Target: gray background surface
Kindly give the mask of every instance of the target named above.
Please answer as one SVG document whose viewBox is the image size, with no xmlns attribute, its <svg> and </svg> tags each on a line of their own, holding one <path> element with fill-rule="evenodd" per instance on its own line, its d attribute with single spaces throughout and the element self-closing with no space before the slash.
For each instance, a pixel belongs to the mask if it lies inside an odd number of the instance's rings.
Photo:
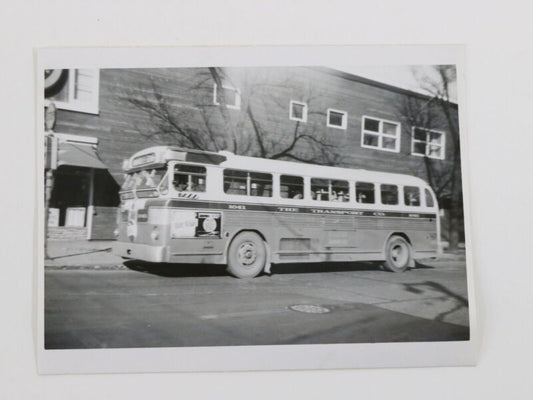
<svg viewBox="0 0 533 400">
<path fill-rule="evenodd" d="M 361 4 L 351 1 L 322 2 L 318 1 L 271 1 L 263 5 L 242 1 L 169 2 L 163 1 L 113 2 L 95 1 L 85 4 L 28 1 L 3 5 L 0 17 L 0 38 L 3 63 L 0 81 L 2 85 L 2 206 L 4 217 L 2 234 L 3 276 L 0 282 L 2 326 L 0 337 L 0 398 L 81 399 L 212 398 L 255 399 L 395 398 L 416 399 L 531 398 L 529 355 L 533 352 L 533 324 L 531 318 L 533 304 L 531 226 L 531 149 L 533 145 L 531 110 L 533 83 L 530 75 L 533 59 L 530 40 L 533 35 L 532 4 L 526 1 L 480 2 L 447 1 L 441 5 L 419 1 L 398 2 L 391 0 Z M 297 44 L 384 44 L 463 43 L 467 45 L 466 65 L 468 149 L 464 160 L 470 180 L 473 230 L 473 249 L 481 343 L 478 367 L 231 373 L 131 374 L 52 376 L 39 376 L 36 372 L 34 340 L 35 324 L 35 286 L 31 245 L 33 238 L 35 198 L 34 133 L 33 48 L 47 46 L 83 46 Z"/>
</svg>

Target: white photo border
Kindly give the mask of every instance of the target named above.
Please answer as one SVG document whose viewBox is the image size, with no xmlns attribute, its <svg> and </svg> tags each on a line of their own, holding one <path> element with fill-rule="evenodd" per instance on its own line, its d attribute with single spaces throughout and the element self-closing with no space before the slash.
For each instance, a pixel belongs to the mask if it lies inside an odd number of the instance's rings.
<svg viewBox="0 0 533 400">
<path fill-rule="evenodd" d="M 44 214 L 44 187 L 39 183 L 36 193 L 37 212 L 35 253 L 37 281 L 37 342 L 38 372 L 43 374 L 196 371 L 231 371 L 403 367 L 475 365 L 479 346 L 476 312 L 470 220 L 470 199 L 469 194 L 464 72 L 464 47 L 457 45 L 410 46 L 406 45 L 375 46 L 344 46 L 224 47 L 202 47 L 90 48 L 49 48 L 36 50 L 36 154 L 36 169 L 38 178 L 44 174 L 43 134 L 44 84 L 43 70 L 57 68 L 139 68 L 229 66 L 264 66 L 379 65 L 456 65 L 458 95 L 465 222 L 465 233 L 470 339 L 466 341 L 307 345 L 191 347 L 177 348 L 81 349 L 77 350 L 44 350 Z"/>
</svg>

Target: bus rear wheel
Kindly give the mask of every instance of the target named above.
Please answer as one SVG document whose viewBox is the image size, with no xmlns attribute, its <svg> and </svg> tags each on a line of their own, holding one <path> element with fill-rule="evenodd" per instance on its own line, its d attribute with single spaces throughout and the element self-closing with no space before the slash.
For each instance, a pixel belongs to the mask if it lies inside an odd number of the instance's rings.
<svg viewBox="0 0 533 400">
<path fill-rule="evenodd" d="M 232 275 L 238 278 L 253 278 L 260 274 L 265 267 L 267 258 L 266 249 L 264 242 L 260 236 L 253 232 L 242 232 L 235 237 L 231 243 L 228 250 L 228 266 L 227 271 Z"/>
<path fill-rule="evenodd" d="M 385 249 L 385 261 L 384 266 L 388 271 L 395 272 L 404 272 L 407 268 L 413 264 L 411 247 L 407 240 L 400 236 L 394 235 L 388 239 Z"/>
</svg>

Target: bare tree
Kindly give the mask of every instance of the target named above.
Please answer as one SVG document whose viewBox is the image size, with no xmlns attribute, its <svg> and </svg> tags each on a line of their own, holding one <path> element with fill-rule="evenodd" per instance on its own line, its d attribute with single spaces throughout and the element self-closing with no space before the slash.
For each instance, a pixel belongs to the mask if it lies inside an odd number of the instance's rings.
<svg viewBox="0 0 533 400">
<path fill-rule="evenodd" d="M 429 184 L 433 189 L 439 201 L 449 212 L 449 220 L 446 227 L 450 250 L 456 249 L 458 245 L 463 223 L 462 190 L 459 128 L 458 124 L 457 105 L 450 100 L 451 88 L 456 82 L 456 66 L 448 65 L 433 66 L 431 73 L 415 74 L 421 88 L 428 93 L 428 96 L 404 96 L 398 104 L 398 114 L 402 119 L 409 135 L 415 135 L 415 128 L 427 131 L 442 129 L 447 130 L 446 139 L 446 160 L 435 159 L 426 152 L 422 160 L 422 166 Z"/>
<path fill-rule="evenodd" d="M 313 119 L 319 115 L 324 118 L 324 111 L 313 110 L 313 103 L 318 98 L 309 87 L 305 89 L 288 75 L 281 79 L 278 74 L 274 77 L 257 75 L 255 71 L 247 69 L 240 70 L 238 85 L 233 82 L 233 78 L 223 68 L 204 68 L 195 70 L 186 88 L 187 98 L 177 100 L 165 94 L 165 87 L 151 78 L 149 84 L 122 95 L 122 99 L 132 105 L 147 117 L 147 122 L 144 127 L 137 126 L 137 130 L 148 138 L 154 139 L 161 143 L 173 144 L 189 148 L 214 151 L 227 150 L 237 154 L 273 159 L 284 159 L 324 165 L 333 165 L 341 161 L 337 146 L 329 142 L 319 124 L 314 124 Z M 298 92 L 301 99 L 307 103 L 309 120 L 307 124 L 293 120 L 292 125 L 285 123 L 281 125 L 268 116 L 284 115 L 288 114 L 288 102 L 280 100 L 280 92 Z M 228 103 L 225 94 L 229 86 L 239 89 L 239 110 L 234 103 Z"/>
</svg>

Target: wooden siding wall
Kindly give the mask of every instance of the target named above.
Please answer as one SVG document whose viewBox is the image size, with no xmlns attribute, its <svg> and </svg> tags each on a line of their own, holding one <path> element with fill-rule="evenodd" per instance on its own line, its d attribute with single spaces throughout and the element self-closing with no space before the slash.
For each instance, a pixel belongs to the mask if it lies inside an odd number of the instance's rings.
<svg viewBox="0 0 533 400">
<path fill-rule="evenodd" d="M 241 110 L 228 110 L 229 114 L 235 119 L 241 139 L 241 150 L 250 145 L 248 154 L 259 155 L 259 149 L 253 139 L 253 128 L 245 116 L 250 105 L 262 131 L 267 132 L 269 149 L 274 152 L 290 142 L 297 122 L 289 120 L 289 100 L 303 101 L 308 103 L 309 112 L 308 121 L 300 124 L 299 129 L 325 138 L 336 146 L 340 155 L 340 166 L 413 174 L 425 178 L 423 158 L 411 155 L 411 135 L 402 123 L 401 150 L 396 153 L 361 147 L 361 123 L 364 115 L 400 122 L 398 107 L 404 94 L 370 84 L 346 79 L 320 69 L 295 67 L 291 68 L 279 68 L 227 69 L 226 81 L 242 90 Z M 226 127 L 213 102 L 213 82 L 207 69 L 105 69 L 100 71 L 99 114 L 95 115 L 58 110 L 56 132 L 93 136 L 99 139 L 98 152 L 117 182 L 122 183 L 121 161 L 146 146 L 161 144 L 176 144 L 171 139 L 147 136 L 154 126 L 149 116 L 131 104 L 128 100 L 137 96 L 149 95 L 153 84 L 181 118 L 188 118 L 187 122 L 191 128 L 201 128 L 205 122 L 200 118 L 199 110 L 203 109 L 210 113 L 214 131 L 221 136 L 226 135 Z M 328 107 L 348 112 L 347 130 L 326 127 L 326 114 Z M 451 139 L 446 136 L 446 159 L 440 164 L 448 169 L 451 157 Z M 444 123 L 439 129 L 447 131 Z"/>
</svg>

